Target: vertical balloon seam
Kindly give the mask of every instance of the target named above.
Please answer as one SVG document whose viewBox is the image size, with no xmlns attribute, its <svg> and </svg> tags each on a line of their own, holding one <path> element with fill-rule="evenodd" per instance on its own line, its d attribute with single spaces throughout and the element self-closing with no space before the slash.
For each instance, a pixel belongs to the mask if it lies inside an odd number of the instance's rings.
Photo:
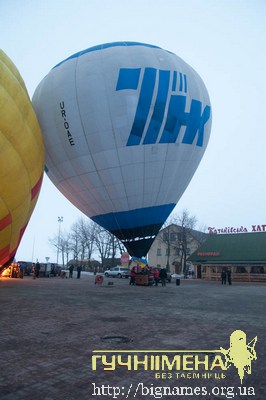
<svg viewBox="0 0 266 400">
<path fill-rule="evenodd" d="M 115 150 L 117 158 L 118 161 L 119 159 L 119 168 L 121 172 L 121 168 L 119 154 L 118 149 L 114 123 L 112 113 L 110 107 L 110 103 L 108 100 L 108 110 L 112 127 L 112 132 L 114 140 L 114 142 L 116 145 Z M 116 211 L 117 213 L 116 208 L 113 201 L 110 196 L 108 192 L 107 192 L 110 199 L 110 201 L 112 205 L 113 215 L 116 222 L 117 224 Z M 108 87 L 106 83 L 106 77 L 104 73 L 102 73 L 102 78 L 104 82 L 105 89 L 108 96 L 109 97 Z M 103 57 L 104 55 L 102 51 L 101 56 L 101 66 L 102 66 L 104 62 Z M 125 190 L 125 185 L 122 173 L 121 174 L 124 188 Z"/>
<path fill-rule="evenodd" d="M 168 94 L 166 100 L 166 106 L 164 112 L 164 117 L 162 122 L 160 132 L 161 130 L 161 136 L 160 134 L 161 137 L 165 126 L 169 110 L 168 110 L 171 97 L 172 94 L 170 89 L 168 89 Z M 170 144 L 166 143 L 166 151 L 164 160 L 164 164 L 163 171 L 161 175 L 161 178 L 159 186 L 160 188 L 162 187 L 163 179 L 165 174 L 166 166 L 167 155 L 169 151 L 169 145 Z M 176 87 L 176 77 L 177 75 L 178 74 L 174 73 L 170 75 L 169 87 L 170 88 L 172 88 L 172 92 Z M 158 202 L 158 198 L 160 193 L 160 189 L 159 189 L 157 194 L 156 203 Z M 165 197 L 164 204 L 166 201 L 167 195 L 165 192 L 164 199 Z M 176 202 L 180 199 L 176 199 L 175 203 L 178 203 Z M 170 187 L 169 186 L 168 191 L 172 188 Z"/>
<path fill-rule="evenodd" d="M 77 73 L 78 65 L 80 60 L 79 59 L 82 54 L 80 56 L 76 57 L 75 68 L 75 82 L 76 102 L 79 115 L 79 119 L 82 127 L 83 135 L 84 138 L 87 144 L 89 151 L 90 155 L 91 154 L 91 158 L 94 165 L 95 172 L 97 173 L 98 178 L 101 182 L 102 183 L 102 187 L 104 187 L 103 182 L 97 170 L 94 159 L 91 153 L 90 146 L 88 140 L 88 139 L 85 133 L 84 123 L 82 117 L 79 106 L 79 96 L 77 90 Z M 95 202 L 99 202 L 98 201 L 97 197 L 95 197 L 94 193 L 90 191 L 90 195 L 94 198 Z M 110 200 L 111 200 L 109 194 L 106 189 L 104 189 Z M 104 210 L 102 210 L 102 213 L 104 213 Z"/>
<path fill-rule="evenodd" d="M 62 183 L 67 180 L 62 174 L 61 171 L 59 172 L 60 176 L 60 180 L 57 173 L 55 178 L 54 179 L 54 174 L 52 174 L 52 178 L 49 174 L 49 170 L 51 171 L 50 165 L 48 170 L 47 166 L 46 168 L 48 177 L 50 178 L 52 182 L 56 181 L 58 185 L 57 188 L 63 195 L 65 195 Z M 84 137 L 84 128 L 82 122 L 78 105 L 79 105 L 78 100 L 77 92 L 76 75 L 76 71 L 78 60 L 76 57 L 75 62 L 74 73 L 74 77 L 73 79 L 71 75 L 71 80 L 72 78 L 74 82 L 75 92 L 75 98 L 80 121 L 82 127 L 83 135 Z M 67 156 L 69 154 L 68 153 L 64 146 L 64 137 L 58 135 L 59 137 L 59 144 L 63 150 L 64 152 L 65 161 L 69 161 L 68 162 L 75 171 L 75 165 L 73 165 L 73 160 L 76 158 L 71 157 L 69 160 Z M 55 81 L 55 77 L 56 76 L 52 75 L 49 80 L 49 85 L 52 96 L 56 101 L 54 99 L 54 103 L 57 101 L 57 96 L 56 96 L 54 88 L 56 87 L 54 81 Z M 49 149 L 49 145 L 50 144 L 46 145 L 46 153 L 47 153 Z M 54 121 L 56 121 L 55 113 L 54 115 L 53 113 L 52 117 Z M 79 180 L 80 179 L 80 175 L 78 175 Z M 57 124 L 54 122 L 55 126 Z M 57 132 L 55 132 L 56 134 L 57 136 Z M 43 107 L 42 110 L 43 112 Z M 54 162 L 53 163 L 55 166 Z M 70 183 L 69 184 L 71 187 Z"/>
<path fill-rule="evenodd" d="M 148 148 L 153 144 L 153 140 L 149 140 L 148 137 L 149 133 L 152 134 L 151 132 L 151 128 L 153 124 L 153 115 L 155 119 L 156 118 L 155 114 L 155 110 L 157 102 L 158 102 L 161 95 L 160 91 L 159 84 L 162 84 L 161 75 L 160 76 L 157 69 L 156 72 L 156 77 L 155 86 L 158 90 L 154 90 L 149 114 L 149 118 L 147 120 L 144 132 L 143 133 L 143 145 L 145 146 L 144 154 L 144 166 L 146 166 L 146 168 L 144 168 L 145 175 L 148 167 L 146 163 L 146 149 L 148 152 Z M 154 198 L 152 204 L 154 208 L 158 203 L 159 189 L 156 198 Z M 151 217 L 153 213 L 153 209 L 149 207 L 148 211 L 149 215 L 148 219 L 151 219 Z M 145 178 L 144 176 L 143 183 L 143 196 L 144 196 L 145 190 Z M 163 125 L 163 121 L 165 117 L 166 110 L 165 109 L 162 116 L 163 118 L 161 125 Z M 141 236 L 145 237 L 145 232 L 143 231 Z M 142 202 L 144 205 L 144 197 L 143 198 L 143 202 Z M 157 125 L 156 130 L 158 130 L 158 126 Z M 161 176 L 161 183 L 162 181 L 162 174 Z M 169 92 L 168 89 L 167 92 Z M 148 145 L 150 146 L 146 147 Z"/>
<path fill-rule="evenodd" d="M 19 84 L 23 89 L 27 91 L 27 89 L 24 81 L 17 68 L 13 62 L 1 48 L 0 50 L 0 59 L 2 62 L 2 63 L 6 65 L 8 70 L 12 71 L 12 73 L 15 78 L 19 83 Z"/>
<path fill-rule="evenodd" d="M 92 219 L 98 223 L 106 229 L 106 224 L 103 219 L 108 217 L 108 215 L 112 214 L 112 219 L 113 217 L 116 226 L 117 226 L 120 233 L 121 241 L 126 240 L 126 236 L 123 232 L 123 230 L 120 226 L 118 219 L 118 213 L 115 208 L 113 201 L 111 198 L 109 193 L 105 187 L 105 190 L 108 196 L 111 205 L 112 210 L 111 212 L 106 214 L 107 213 L 103 212 L 102 217 L 104 217 L 99 219 L 103 222 L 100 223 L 98 218 L 96 217 L 98 216 L 94 216 L 94 220 L 92 215 Z M 114 133 L 114 127 L 112 115 L 110 111 L 110 105 L 108 105 L 110 119 L 112 122 L 112 129 Z M 105 186 L 103 183 L 102 179 L 98 172 L 97 173 L 99 179 L 102 183 L 103 188 Z M 106 82 L 104 74 L 103 75 L 103 76 L 105 88 L 107 88 Z M 117 148 L 116 147 L 116 152 L 118 160 L 119 160 L 119 153 Z M 125 189 L 125 184 L 122 172 L 121 175 L 123 179 L 123 183 Z M 101 57 L 101 65 L 104 61 L 103 60 L 103 54 Z M 116 143 L 117 143 L 115 135 L 114 134 L 114 139 Z M 114 228 L 111 230 L 115 231 L 118 229 Z M 119 166 L 119 167 L 121 171 L 121 166 Z M 97 172 L 97 168 L 95 168 L 96 170 Z M 108 93 L 107 89 L 106 92 Z M 128 198 L 127 201 L 128 203 Z"/>
<path fill-rule="evenodd" d="M 166 79 L 166 83 L 168 82 L 167 87 L 168 85 L 167 95 L 165 92 L 164 96 L 165 100 L 164 102 L 165 104 L 161 121 L 160 128 L 158 132 L 158 141 L 160 144 L 160 138 L 162 135 L 163 131 L 167 118 L 169 110 L 168 110 L 171 97 L 171 92 L 170 87 L 171 89 L 174 85 L 174 78 L 177 76 L 173 73 L 169 74 L 169 71 L 167 71 L 167 74 L 162 75 L 162 73 L 166 71 L 160 71 L 161 73 L 159 77 L 161 83 L 161 80 Z M 164 144 L 162 142 L 162 145 L 166 145 L 166 150 L 165 152 L 163 170 L 161 174 L 160 179 L 159 188 L 163 187 L 162 186 L 163 181 L 165 177 L 166 164 L 167 156 L 169 148 L 169 144 L 168 143 Z M 170 205 L 168 200 L 167 202 L 167 195 L 168 194 L 164 193 L 164 199 L 160 199 L 160 204 L 164 205 L 164 207 Z M 155 204 L 158 204 L 158 199 L 161 192 L 161 191 L 162 190 L 158 189 L 156 198 L 155 200 Z M 169 211 L 167 218 L 171 213 L 174 207 L 172 207 Z M 158 228 L 158 232 L 159 230 L 163 224 L 163 222 L 161 222 L 160 227 Z M 176 197 L 175 202 L 176 205 L 178 199 Z M 161 96 L 163 94 L 157 94 L 157 96 Z M 170 188 L 169 186 L 168 191 L 170 191 L 171 187 Z M 162 218 L 162 220 L 164 219 L 166 218 Z"/>
<path fill-rule="evenodd" d="M 27 135 L 29 132 L 31 136 L 31 140 L 32 138 L 37 145 L 38 143 L 36 139 L 36 130 L 32 130 L 30 124 L 29 126 L 30 121 L 24 121 L 24 117 L 25 115 L 20 108 L 15 100 L 13 98 L 11 99 L 20 115 L 23 122 L 24 130 L 23 128 L 23 133 L 27 132 Z M 20 80 L 17 79 L 17 78 L 11 70 L 9 70 L 11 76 L 16 79 L 18 85 L 23 94 L 23 98 L 25 95 L 30 104 L 30 110 L 28 114 L 29 115 L 36 119 L 37 124 L 39 129 L 37 134 L 41 135 L 41 129 L 38 123 L 37 119 L 33 113 L 34 113 L 28 93 L 25 86 L 23 85 L 22 87 Z M 29 186 L 31 187 L 33 182 L 30 180 L 32 180 L 30 170 L 27 165 L 24 161 L 20 151 L 20 147 L 16 148 L 13 142 L 7 137 L 5 137 L 6 139 L 14 149 L 17 154 L 18 154 L 21 161 L 21 164 L 23 164 L 25 169 L 27 172 L 27 176 L 30 183 Z M 26 101 L 26 100 L 22 101 L 25 105 Z M 7 90 L 7 92 L 10 98 L 10 94 Z M 44 159 L 44 156 L 41 157 Z"/>
<path fill-rule="evenodd" d="M 169 146 L 170 145 L 166 144 L 166 151 L 165 155 L 163 171 L 162 170 L 161 178 L 160 182 L 158 191 L 156 201 L 156 205 L 158 201 L 159 193 L 161 192 L 160 188 L 161 190 L 163 180 L 166 167 L 166 163 L 167 157 Z M 165 199 L 164 201 L 164 205 L 166 203 Z M 165 192 L 165 198 L 167 197 Z M 167 189 L 170 190 L 170 187 Z M 177 202 L 176 200 L 175 203 Z"/>
<path fill-rule="evenodd" d="M 127 194 L 126 186 L 125 181 L 125 177 L 123 171 L 123 166 L 121 166 L 121 161 L 119 156 L 119 152 L 117 151 L 118 158 L 119 160 L 121 175 L 123 183 L 123 185 L 126 197 L 127 207 L 129 210 L 129 198 Z M 120 227 L 117 211 L 116 212 L 114 215 L 114 216 L 116 223 L 117 226 Z M 123 236 L 123 240 L 126 240 L 126 236 L 124 233 L 122 228 L 119 228 L 120 232 L 121 232 L 120 235 Z M 127 58 L 131 57 L 130 56 L 130 55 L 131 54 L 127 54 Z M 127 44 L 128 43 L 124 42 L 124 46 L 127 46 Z M 115 136 L 115 141 L 116 139 L 116 134 Z M 117 88 L 114 89 L 117 91 Z M 126 50 L 127 52 L 128 53 L 128 50 Z"/>
<path fill-rule="evenodd" d="M 145 184 L 145 180 L 146 168 L 145 169 L 146 163 L 146 158 L 147 158 L 146 154 L 147 148 L 144 142 L 145 140 L 146 134 L 150 125 L 153 111 L 154 107 L 156 92 L 157 91 L 153 89 L 158 85 L 158 74 L 156 69 L 155 71 L 155 75 L 154 86 L 152 89 L 153 92 L 151 98 L 151 102 L 149 106 L 149 110 L 146 121 L 143 131 L 142 143 L 144 147 L 144 159 L 143 163 L 144 169 L 143 173 L 144 173 L 142 180 L 143 181 L 142 196 L 143 194 L 142 200 L 142 204 L 146 204 L 144 202 Z M 152 214 L 152 208 L 147 208 L 149 209 L 145 211 L 148 213 L 148 220 Z M 141 235 L 143 239 L 145 236 L 145 228 L 141 228 Z M 145 67 L 145 71 L 146 73 L 146 69 Z M 153 204 L 154 206 L 154 201 Z"/>
<path fill-rule="evenodd" d="M 19 156 L 22 165 L 24 165 L 25 171 L 25 175 L 28 181 L 28 201 L 27 210 L 25 210 L 25 217 L 22 229 L 27 226 L 28 223 L 34 209 L 32 205 L 32 201 L 35 197 L 39 195 L 41 187 L 43 172 L 42 168 L 40 174 L 36 179 L 32 176 L 31 171 L 26 164 L 23 159 L 20 152 L 19 153 L 19 148 L 16 148 L 13 146 Z M 34 140 L 35 144 L 38 149 L 38 143 L 36 139 L 36 134 L 41 134 L 40 128 L 38 123 L 39 129 L 31 129 L 28 120 L 24 125 L 23 133 L 31 133 L 31 140 Z M 41 155 L 42 161 L 42 165 L 44 162 L 44 154 L 43 150 Z M 32 114 L 34 109 L 30 109 L 30 113 L 34 118 L 36 117 Z M 18 240 L 17 248 L 21 240 L 22 234 Z M 23 113 L 19 110 L 21 117 L 23 117 Z M 24 228 L 23 234 L 25 230 Z M 31 108 L 31 102 L 30 105 Z"/>
<path fill-rule="evenodd" d="M 124 186 L 126 195 L 127 193 L 125 182 L 125 176 L 123 172 L 122 171 L 122 165 L 121 168 L 121 172 Z M 123 236 L 124 239 L 122 240 L 127 240 L 127 236 L 124 232 L 124 228 L 120 228 L 120 235 Z M 119 213 L 118 211 L 115 215 L 115 218 L 117 222 L 117 223 L 118 228 L 121 224 L 119 222 L 118 217 Z M 129 208 L 130 201 L 129 203 L 129 198 L 127 195 L 126 199 L 127 197 L 128 210 L 130 207 Z M 139 93 L 139 80 L 136 89 Z M 129 57 L 132 58 L 132 56 L 130 57 L 130 53 L 128 56 L 127 54 L 127 58 Z M 129 211 L 128 216 L 130 219 L 130 213 Z M 127 46 L 127 43 L 125 43 L 123 44 Z M 119 75 L 120 77 L 121 69 L 120 71 Z M 116 91 L 118 90 L 116 87 Z M 128 150 L 130 151 L 130 147 Z M 144 183 L 143 181 L 143 185 L 144 187 Z M 144 193 L 143 191 L 142 189 L 142 193 Z M 133 129 L 132 127 L 131 130 Z M 125 87 L 124 89 L 126 89 Z M 134 122 L 133 123 L 134 125 Z"/>
<path fill-rule="evenodd" d="M 83 121 L 79 106 L 79 96 L 77 90 L 77 70 L 79 66 L 80 57 L 84 54 L 83 53 L 76 57 L 75 70 L 75 84 L 76 96 L 76 100 L 78 107 L 79 117 L 81 124 L 83 132 L 83 135 L 87 144 L 91 157 L 92 160 L 94 165 L 95 171 L 97 174 L 98 178 L 102 185 L 111 203 L 111 199 L 110 196 L 108 192 L 104 186 L 102 179 L 100 175 L 97 170 L 93 155 L 92 154 L 87 136 L 85 133 L 85 130 Z M 98 200 L 97 197 L 95 197 L 94 193 L 90 191 L 90 193 L 97 203 Z M 102 212 L 104 213 L 104 209 Z M 102 64 L 102 59 L 101 62 Z"/>
<path fill-rule="evenodd" d="M 146 149 L 144 145 L 143 155 L 143 159 L 144 158 L 141 164 L 142 164 L 143 168 L 142 185 L 142 199 L 141 204 L 145 205 L 144 201 L 145 187 L 145 177 L 146 171 L 145 167 L 146 163 Z M 138 226 L 137 219 L 135 222 L 135 227 L 132 223 L 132 227 L 135 231 L 135 229 L 139 229 L 139 238 L 144 238 L 145 234 L 144 229 L 145 231 L 145 228 Z M 151 103 L 150 105 L 150 109 L 147 116 L 147 119 L 148 120 L 150 120 L 150 117 L 148 117 L 149 114 L 151 117 L 153 106 L 152 108 L 153 101 L 154 93 L 153 93 L 150 99 Z M 142 207 L 138 210 L 145 210 L 144 212 L 148 213 L 149 216 L 151 212 L 150 208 L 147 209 L 146 207 Z M 146 122 L 143 127 L 143 134 L 147 128 L 145 126 L 147 122 L 146 120 Z M 136 233 L 135 232 L 135 237 L 131 239 L 134 241 L 137 241 Z M 131 132 L 135 123 L 135 119 L 131 128 Z M 134 212 L 139 209 L 132 209 L 134 210 L 129 210 Z M 138 95 L 140 96 L 140 92 Z M 131 147 L 130 145 L 130 149 L 131 151 Z M 134 144 L 133 147 L 135 147 Z M 139 108 L 139 103 L 138 106 Z M 133 214 L 128 214 L 131 215 Z"/>
<path fill-rule="evenodd" d="M 146 129 L 145 135 L 143 138 L 143 145 L 146 146 L 148 145 L 147 152 L 149 148 L 152 152 L 152 146 L 156 143 L 160 129 L 160 125 L 162 124 L 162 119 L 164 116 L 164 112 L 162 109 L 161 102 L 164 103 L 165 97 L 167 91 L 162 83 L 166 83 L 161 79 L 165 72 L 164 70 L 163 72 L 156 67 L 156 81 L 155 86 L 156 90 L 154 90 L 152 101 L 152 106 L 150 112 L 150 117 Z M 156 207 L 158 199 L 154 198 L 152 206 Z M 156 60 L 158 60 L 158 55 L 156 55 Z M 155 131 L 151 134 L 152 129 Z M 165 74 L 168 75 L 168 70 Z M 161 90 L 163 87 L 163 91 Z M 158 123 L 159 120 L 159 125 Z M 146 161 L 145 164 L 146 166 Z"/>
</svg>

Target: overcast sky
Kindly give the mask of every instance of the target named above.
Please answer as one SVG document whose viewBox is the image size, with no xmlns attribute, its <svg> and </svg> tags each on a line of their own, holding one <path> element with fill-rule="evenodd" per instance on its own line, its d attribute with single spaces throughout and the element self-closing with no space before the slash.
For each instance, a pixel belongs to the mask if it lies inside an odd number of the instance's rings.
<svg viewBox="0 0 266 400">
<path fill-rule="evenodd" d="M 266 114 L 266 23 L 266 2 L 261 0 L 76 0 L 0 0 L 1 25 L 0 29 L 1 47 L 16 65 L 26 84 L 30 97 L 39 83 L 52 67 L 72 54 L 95 45 L 115 41 L 137 41 L 156 45 L 179 55 L 198 72 L 207 87 L 212 105 L 213 121 L 210 141 L 202 160 L 193 178 L 174 211 L 179 214 L 184 208 L 197 217 L 199 226 L 222 228 L 228 226 L 251 228 L 253 224 L 266 224 L 266 131 L 264 119 Z M 73 223 L 83 216 L 54 186 L 45 175 L 39 199 L 17 253 L 17 260 L 45 261 L 45 257 L 50 257 L 50 261 L 56 261 L 56 253 L 47 240 L 59 233 L 58 216 L 63 217 L 61 232 L 67 232 Z"/>
</svg>

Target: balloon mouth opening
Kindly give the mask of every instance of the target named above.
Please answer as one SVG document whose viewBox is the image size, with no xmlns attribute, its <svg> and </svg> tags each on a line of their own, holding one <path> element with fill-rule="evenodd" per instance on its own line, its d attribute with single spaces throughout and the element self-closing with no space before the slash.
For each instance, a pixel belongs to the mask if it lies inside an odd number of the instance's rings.
<svg viewBox="0 0 266 400">
<path fill-rule="evenodd" d="M 148 236 L 144 236 L 140 237 L 139 236 L 128 238 L 123 239 L 123 238 L 120 239 L 123 244 L 126 248 L 129 254 L 133 257 L 145 257 L 147 254 L 154 240 L 156 235 L 152 235 Z"/>
<path fill-rule="evenodd" d="M 156 235 L 151 235 L 153 236 L 138 237 L 127 239 L 122 239 L 123 244 L 124 243 L 131 242 L 136 242 L 140 241 L 145 240 L 155 239 Z"/>
</svg>

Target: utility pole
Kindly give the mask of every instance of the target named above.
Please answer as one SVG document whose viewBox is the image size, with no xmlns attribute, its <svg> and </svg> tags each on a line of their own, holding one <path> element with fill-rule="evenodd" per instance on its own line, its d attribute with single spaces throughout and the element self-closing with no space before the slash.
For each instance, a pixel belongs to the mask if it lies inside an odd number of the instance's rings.
<svg viewBox="0 0 266 400">
<path fill-rule="evenodd" d="M 63 217 L 61 216 L 62 217 L 58 217 L 59 228 L 58 237 L 57 253 L 57 264 L 58 266 L 59 256 L 59 251 L 61 240 L 61 224 L 63 221 Z"/>
</svg>

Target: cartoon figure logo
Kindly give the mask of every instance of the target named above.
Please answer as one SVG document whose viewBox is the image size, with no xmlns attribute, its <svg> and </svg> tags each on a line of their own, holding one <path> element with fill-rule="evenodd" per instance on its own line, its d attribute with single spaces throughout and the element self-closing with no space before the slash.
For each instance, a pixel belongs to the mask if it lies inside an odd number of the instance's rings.
<svg viewBox="0 0 266 400">
<path fill-rule="evenodd" d="M 236 368 L 242 384 L 244 375 L 245 372 L 251 375 L 251 361 L 256 360 L 257 358 L 255 349 L 255 345 L 257 341 L 257 336 L 251 341 L 247 345 L 246 340 L 246 334 L 240 330 L 235 330 L 230 336 L 230 348 L 227 350 L 221 347 L 220 349 L 221 353 L 225 355 L 225 361 L 226 359 L 225 365 L 227 369 L 233 364 Z"/>
</svg>

